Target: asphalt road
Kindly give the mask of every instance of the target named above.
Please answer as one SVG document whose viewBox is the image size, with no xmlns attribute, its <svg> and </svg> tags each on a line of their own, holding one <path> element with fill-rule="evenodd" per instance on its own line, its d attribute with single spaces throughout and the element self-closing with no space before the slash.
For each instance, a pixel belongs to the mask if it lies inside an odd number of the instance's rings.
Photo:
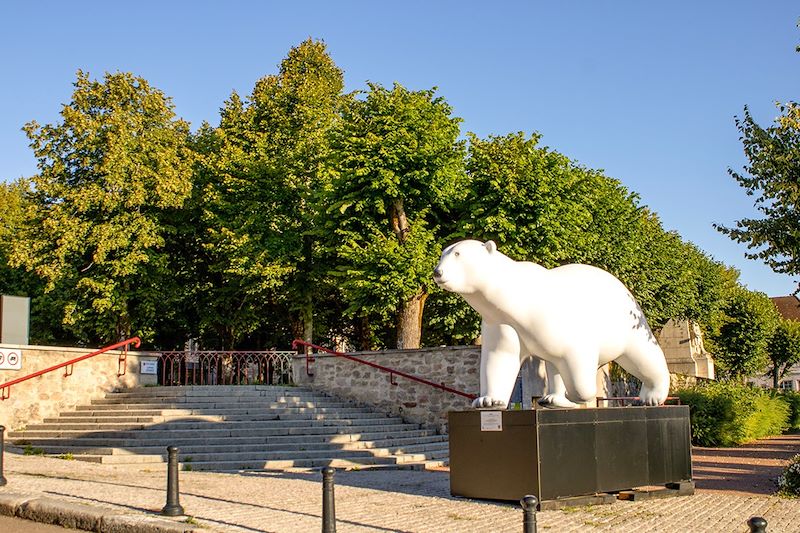
<svg viewBox="0 0 800 533">
<path fill-rule="evenodd" d="M 80 530 L 66 529 L 60 526 L 39 523 L 12 517 L 0 516 L 0 532 L 7 533 L 62 533 L 74 531 Z"/>
</svg>

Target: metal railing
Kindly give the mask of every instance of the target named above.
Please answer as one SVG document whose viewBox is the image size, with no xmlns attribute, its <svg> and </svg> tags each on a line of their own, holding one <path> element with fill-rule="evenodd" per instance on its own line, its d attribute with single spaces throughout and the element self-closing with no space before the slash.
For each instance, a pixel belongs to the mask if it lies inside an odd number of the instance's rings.
<svg viewBox="0 0 800 533">
<path fill-rule="evenodd" d="M 141 345 L 141 341 L 138 336 L 131 338 L 103 348 L 94 352 L 69 360 L 59 364 L 7 382 L 0 385 L 0 400 L 7 400 L 10 396 L 10 390 L 11 386 L 15 385 L 53 371 L 63 368 L 65 369 L 64 377 L 72 376 L 73 366 L 76 363 L 107 352 L 121 348 L 123 352 L 119 355 L 118 362 L 118 370 L 117 377 L 125 375 L 127 368 L 127 358 L 128 346 L 132 344 L 137 348 Z"/>
<path fill-rule="evenodd" d="M 477 396 L 447 386 L 442 383 L 436 383 L 426 379 L 394 369 L 355 357 L 345 353 L 332 350 L 298 339 L 292 342 L 292 347 L 296 349 L 300 346 L 313 349 L 317 351 L 326 353 L 372 367 L 378 370 L 389 374 L 390 383 L 397 385 L 394 376 L 399 376 L 417 382 L 454 394 L 462 396 L 471 400 L 477 398 Z M 310 354 L 307 348 L 305 352 L 307 374 L 311 377 L 309 363 L 314 361 L 314 357 Z"/>
<path fill-rule="evenodd" d="M 293 351 L 177 351 L 159 352 L 158 369 L 158 381 L 160 385 L 167 386 L 194 385 L 245 385 L 262 384 L 271 385 L 292 383 L 292 357 L 298 354 Z"/>
</svg>

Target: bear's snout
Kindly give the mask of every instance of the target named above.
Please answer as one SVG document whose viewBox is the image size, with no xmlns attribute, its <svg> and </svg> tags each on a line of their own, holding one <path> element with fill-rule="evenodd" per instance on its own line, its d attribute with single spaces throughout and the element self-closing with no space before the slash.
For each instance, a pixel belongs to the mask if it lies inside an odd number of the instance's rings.
<svg viewBox="0 0 800 533">
<path fill-rule="evenodd" d="M 441 269 L 437 266 L 434 270 L 433 272 L 433 276 L 435 279 L 439 279 L 441 278 L 443 274 Z"/>
</svg>

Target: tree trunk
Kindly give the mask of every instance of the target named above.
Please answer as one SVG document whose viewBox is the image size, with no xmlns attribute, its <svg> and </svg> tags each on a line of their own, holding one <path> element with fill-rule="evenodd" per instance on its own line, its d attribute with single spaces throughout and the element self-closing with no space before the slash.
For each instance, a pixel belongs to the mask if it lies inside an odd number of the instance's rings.
<svg viewBox="0 0 800 533">
<path fill-rule="evenodd" d="M 422 287 L 416 295 L 405 301 L 401 302 L 400 309 L 397 319 L 397 349 L 415 349 L 420 347 L 421 337 L 422 316 L 427 293 Z M 397 198 L 392 200 L 390 211 L 390 219 L 392 230 L 402 247 L 406 242 L 410 228 L 405 212 L 402 198 Z"/>
<path fill-rule="evenodd" d="M 359 319 L 357 323 L 357 340 L 359 349 L 363 351 L 368 351 L 372 349 L 372 335 L 371 326 L 368 317 L 364 316 Z"/>
<path fill-rule="evenodd" d="M 303 338 L 304 342 L 313 343 L 313 304 L 309 295 L 305 304 L 301 310 L 301 317 L 303 328 Z"/>
<path fill-rule="evenodd" d="M 422 288 L 417 294 L 408 300 L 402 302 L 397 324 L 397 349 L 416 349 L 420 347 L 421 339 L 422 320 L 424 305 L 428 295 Z"/>
<path fill-rule="evenodd" d="M 778 365 L 774 365 L 772 370 L 773 382 L 773 389 L 778 389 L 780 380 L 779 375 L 779 369 Z"/>
</svg>

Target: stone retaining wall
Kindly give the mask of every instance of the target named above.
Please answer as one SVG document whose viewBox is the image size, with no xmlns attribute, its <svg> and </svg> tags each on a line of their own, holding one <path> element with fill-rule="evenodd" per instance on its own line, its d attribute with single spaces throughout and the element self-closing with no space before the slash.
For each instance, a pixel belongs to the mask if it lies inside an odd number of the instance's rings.
<svg viewBox="0 0 800 533">
<path fill-rule="evenodd" d="M 311 377 L 307 375 L 304 356 L 295 357 L 293 363 L 294 380 L 299 385 L 310 386 L 343 398 L 374 406 L 380 410 L 402 417 L 408 421 L 428 425 L 445 432 L 448 411 L 469 408 L 470 400 L 462 396 L 447 392 L 398 376 L 393 378 L 397 385 L 391 384 L 389 374 L 367 366 L 334 355 L 315 354 L 310 366 Z M 416 350 L 389 350 L 377 352 L 357 352 L 348 354 L 364 360 L 420 377 L 471 394 L 479 394 L 479 368 L 480 346 L 431 348 Z"/>
<path fill-rule="evenodd" d="M 380 410 L 403 418 L 408 421 L 435 427 L 441 432 L 447 432 L 447 411 L 469 409 L 470 401 L 466 398 L 397 376 L 392 378 L 397 384 L 393 386 L 387 373 L 334 355 L 314 353 L 313 360 L 309 365 L 311 376 L 307 376 L 305 356 L 296 356 L 293 360 L 293 375 L 295 383 L 319 389 L 342 398 L 373 406 Z M 480 387 L 480 346 L 461 346 L 430 348 L 415 350 L 390 350 L 374 352 L 354 352 L 348 354 L 370 362 L 401 371 L 468 393 L 478 395 Z M 704 379 L 671 372 L 671 391 L 691 386 Z M 598 378 L 598 393 L 601 397 L 609 391 L 602 393 L 602 380 Z"/>
<path fill-rule="evenodd" d="M 9 398 L 0 402 L 0 424 L 11 430 L 20 429 L 29 424 L 41 422 L 45 418 L 56 417 L 60 412 L 72 410 L 78 405 L 87 404 L 93 399 L 104 397 L 106 393 L 118 389 L 131 388 L 156 383 L 157 375 L 140 375 L 140 360 L 157 360 L 157 356 L 143 352 L 128 352 L 126 375 L 117 377 L 120 351 L 111 351 L 74 364 L 71 376 L 65 378 L 63 368 L 12 386 Z M 0 369 L 0 384 L 16 379 L 97 350 L 93 348 L 73 348 L 38 346 L 0 345 L 0 350 L 21 352 L 22 370 Z"/>
</svg>

